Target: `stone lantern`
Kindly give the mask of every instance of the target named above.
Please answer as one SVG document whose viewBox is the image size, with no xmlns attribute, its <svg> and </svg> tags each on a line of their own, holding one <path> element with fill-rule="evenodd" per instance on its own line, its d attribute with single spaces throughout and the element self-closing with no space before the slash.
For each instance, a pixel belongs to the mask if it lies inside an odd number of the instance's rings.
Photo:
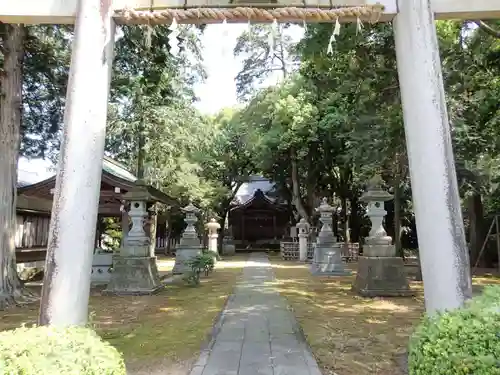
<svg viewBox="0 0 500 375">
<path fill-rule="evenodd" d="M 215 220 L 217 219 L 212 218 L 206 225 L 206 227 L 208 231 L 208 250 L 212 252 L 216 255 L 215 259 L 217 259 L 218 253 L 218 231 L 221 227 L 220 224 Z"/>
<path fill-rule="evenodd" d="M 307 261 L 308 238 L 310 227 L 309 223 L 303 218 L 302 218 L 296 226 L 297 230 L 298 230 L 299 246 L 299 260 L 303 262 Z"/>
<path fill-rule="evenodd" d="M 146 233 L 145 228 L 148 218 L 147 203 L 151 201 L 151 197 L 145 186 L 139 184 L 133 189 L 125 194 L 123 198 L 130 203 L 130 208 L 128 214 L 132 222 L 132 226 L 130 230 L 123 240 L 119 253 L 113 255 L 113 271 L 109 282 L 103 293 L 113 295 L 138 295 L 151 294 L 161 288 L 161 284 L 154 254 L 154 250 L 151 250 L 151 239 L 150 235 Z"/>
<path fill-rule="evenodd" d="M 333 218 L 332 216 L 336 209 L 328 204 L 327 198 L 323 198 L 321 202 L 319 207 L 314 210 L 320 214 L 320 219 L 322 226 L 319 233 L 318 232 L 317 244 L 321 243 L 322 241 L 326 241 L 336 243 L 336 238 L 332 230 Z"/>
<path fill-rule="evenodd" d="M 382 185 L 383 181 L 379 175 L 375 175 L 369 182 L 367 191 L 361 196 L 360 200 L 367 203 L 367 209 L 366 213 L 371 222 L 371 229 L 369 233 L 369 237 L 365 239 L 365 244 L 363 248 L 363 255 L 366 256 L 381 257 L 379 256 L 392 257 L 396 256 L 395 248 L 392 244 L 392 238 L 388 236 L 383 225 L 384 218 L 387 213 L 384 208 L 384 202 L 394 199 L 392 195 L 382 189 Z"/>
<path fill-rule="evenodd" d="M 313 264 L 311 266 L 311 272 L 316 275 L 322 275 L 343 276 L 350 275 L 349 271 L 345 270 L 341 255 L 341 245 L 338 244 L 332 230 L 332 224 L 333 220 L 332 215 L 336 209 L 328 204 L 327 198 L 323 198 L 322 202 L 316 211 L 320 213 L 320 220 L 323 224 L 319 233 L 314 254 Z"/>
<path fill-rule="evenodd" d="M 383 225 L 383 220 L 387 212 L 384 210 L 384 202 L 393 199 L 392 195 L 382 189 L 383 180 L 378 174 L 370 180 L 366 193 L 362 195 L 361 200 L 368 203 L 367 214 L 372 224 L 371 229 L 363 247 L 363 256 L 359 257 L 358 264 L 358 271 L 352 289 L 362 296 L 370 297 L 383 296 L 406 296 L 414 294 L 409 287 L 405 272 L 403 259 L 396 256 L 395 247 L 392 243 L 392 239 L 389 235 L 388 237 Z"/>
<path fill-rule="evenodd" d="M 197 215 L 200 211 L 198 208 L 191 203 L 189 205 L 181 209 L 185 214 L 185 220 L 187 226 L 183 233 L 179 244 L 176 249 L 176 255 L 175 264 L 172 273 L 175 274 L 182 274 L 188 272 L 190 268 L 187 262 L 201 253 L 202 247 L 196 230 L 195 225 L 198 220 Z"/>
</svg>

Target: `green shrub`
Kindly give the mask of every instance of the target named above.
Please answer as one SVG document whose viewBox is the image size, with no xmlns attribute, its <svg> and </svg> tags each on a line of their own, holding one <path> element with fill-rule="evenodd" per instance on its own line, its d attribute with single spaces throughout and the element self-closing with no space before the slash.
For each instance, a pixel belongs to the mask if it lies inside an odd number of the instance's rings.
<svg viewBox="0 0 500 375">
<path fill-rule="evenodd" d="M 205 255 L 211 256 L 213 258 L 218 261 L 221 260 L 220 255 L 219 256 L 218 252 L 214 252 L 206 248 L 205 248 L 203 249 L 202 250 L 202 254 Z"/>
<path fill-rule="evenodd" d="M 430 317 L 426 317 L 417 329 L 410 340 L 409 359 L 409 375 L 500 375 L 500 287 L 487 287 L 482 295 L 471 300 L 462 308 Z"/>
<path fill-rule="evenodd" d="M 0 333 L 0 375 L 122 375 L 126 374 L 124 362 L 120 353 L 108 343 L 103 341 L 92 329 L 80 327 L 58 328 L 42 326 L 44 327 L 22 328 Z"/>
<path fill-rule="evenodd" d="M 191 269 L 184 277 L 185 282 L 190 286 L 196 286 L 200 284 L 200 276 L 202 272 L 207 276 L 211 272 L 213 271 L 215 265 L 214 254 L 210 252 L 206 253 L 203 253 L 187 261 L 187 263 Z"/>
</svg>

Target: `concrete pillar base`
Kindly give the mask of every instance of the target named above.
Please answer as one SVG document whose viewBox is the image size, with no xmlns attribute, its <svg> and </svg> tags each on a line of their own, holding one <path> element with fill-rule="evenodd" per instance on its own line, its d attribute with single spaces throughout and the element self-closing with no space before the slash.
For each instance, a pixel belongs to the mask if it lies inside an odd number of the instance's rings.
<svg viewBox="0 0 500 375">
<path fill-rule="evenodd" d="M 341 254 L 340 244 L 335 243 L 317 244 L 315 251 L 314 259 L 310 269 L 313 275 L 322 276 L 350 276 L 351 272 L 345 269 Z"/>
<path fill-rule="evenodd" d="M 355 281 L 352 286 L 352 290 L 363 297 L 396 297 L 413 296 L 414 292 L 410 289 L 405 270 L 403 259 L 399 257 L 359 257 L 358 264 L 358 270 Z"/>
<path fill-rule="evenodd" d="M 156 263 L 156 257 L 126 257 L 118 255 L 113 258 L 113 271 L 111 275 L 111 279 L 107 287 L 103 292 L 104 295 L 149 295 L 158 292 L 162 287 Z"/>
</svg>

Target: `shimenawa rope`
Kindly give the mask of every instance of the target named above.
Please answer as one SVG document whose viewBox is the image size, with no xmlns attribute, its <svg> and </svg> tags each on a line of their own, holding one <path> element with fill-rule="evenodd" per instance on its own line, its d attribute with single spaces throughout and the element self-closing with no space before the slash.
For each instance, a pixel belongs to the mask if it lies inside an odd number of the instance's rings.
<svg viewBox="0 0 500 375">
<path fill-rule="evenodd" d="M 347 18 L 362 19 L 377 22 L 384 9 L 383 5 L 378 4 L 350 7 L 341 7 L 332 9 L 288 7 L 267 9 L 255 7 L 213 8 L 171 9 L 167 9 L 159 11 L 146 11 L 130 9 L 119 10 L 114 14 L 118 22 L 125 24 L 150 24 L 150 25 L 171 23 L 175 19 L 177 23 L 185 23 L 198 24 L 220 22 L 226 21 L 229 22 L 272 22 L 275 20 L 279 22 L 335 22 L 340 19 Z"/>
</svg>

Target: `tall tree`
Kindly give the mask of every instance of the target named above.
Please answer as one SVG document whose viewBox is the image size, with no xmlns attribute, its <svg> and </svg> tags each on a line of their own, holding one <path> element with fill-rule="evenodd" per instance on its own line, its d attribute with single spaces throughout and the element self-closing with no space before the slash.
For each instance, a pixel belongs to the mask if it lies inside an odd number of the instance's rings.
<svg viewBox="0 0 500 375">
<path fill-rule="evenodd" d="M 26 33 L 24 43 L 24 55 L 22 72 L 23 76 L 23 111 L 21 129 L 21 139 L 20 152 L 23 156 L 47 158 L 56 163 L 60 142 L 60 132 L 63 122 L 64 108 L 71 53 L 71 44 L 73 33 L 73 25 L 37 25 L 35 26 L 26 26 Z"/>
<path fill-rule="evenodd" d="M 0 73 L 0 173 L 2 180 L 0 187 L 0 244 L 0 310 L 19 301 L 22 296 L 22 286 L 17 274 L 15 254 L 16 207 L 17 163 L 19 150 L 22 102 L 22 72 L 23 46 L 25 30 L 23 25 L 14 25 L 0 24 L 0 51 L 3 57 L 3 68 Z"/>
<path fill-rule="evenodd" d="M 201 167 L 200 174 L 203 178 L 212 182 L 214 188 L 212 198 L 213 210 L 218 217 L 222 229 L 232 201 L 238 190 L 251 174 L 255 173 L 255 166 L 253 156 L 255 142 L 253 129 L 244 122 L 239 111 L 232 108 L 223 109 L 212 120 L 211 132 L 206 148 L 196 154 L 196 159 Z M 223 244 L 220 240 L 219 245 Z"/>
<path fill-rule="evenodd" d="M 12 303 L 20 303 L 31 300 L 32 296 L 23 289 L 17 274 L 15 255 L 17 176 L 17 164 L 19 155 L 34 156 L 54 156 L 58 146 L 58 131 L 61 124 L 70 51 L 71 29 L 65 26 L 29 26 L 0 24 L 0 63 L 3 67 L 0 76 L 0 85 L 2 92 L 0 96 L 0 167 L 3 176 L 0 192 L 2 199 L 0 218 L 2 230 L 0 237 L 0 309 Z"/>
<path fill-rule="evenodd" d="M 204 77 L 204 72 L 200 67 L 197 59 L 193 62 L 187 58 L 186 50 L 191 51 L 193 56 L 198 56 L 198 43 L 196 29 L 184 28 L 182 36 L 185 41 L 183 45 L 185 49 L 178 59 L 170 54 L 168 42 L 169 27 L 159 26 L 154 29 L 148 45 L 146 35 L 147 29 L 140 26 L 122 26 L 123 36 L 116 44 L 115 62 L 111 89 L 110 118 L 106 149 L 110 154 L 126 163 L 132 170 L 136 169 L 140 178 L 144 178 L 146 173 L 145 169 L 150 163 L 152 144 L 159 137 L 166 121 L 191 117 L 188 113 L 194 97 L 191 87 L 195 81 Z M 184 69 L 184 65 L 188 66 L 192 69 Z M 163 114 L 170 118 L 162 118 Z M 180 111 L 177 115 L 173 110 Z"/>
<path fill-rule="evenodd" d="M 448 95 L 454 149 L 457 161 L 457 175 L 461 184 L 461 193 L 465 203 L 464 210 L 467 218 L 468 236 L 471 253 L 471 263 L 475 264 L 478 260 L 483 245 L 487 240 L 487 224 L 485 220 L 486 212 L 484 204 L 497 194 L 500 180 L 500 171 L 497 166 L 500 158 L 498 123 L 500 123 L 500 113 L 496 99 L 500 92 L 500 68 L 497 62 L 500 48 L 500 39 L 483 32 L 482 28 L 473 28 L 469 22 L 441 21 L 438 25 L 438 33 L 443 61 L 443 72 Z M 482 265 L 487 265 L 486 257 L 481 257 Z"/>
<path fill-rule="evenodd" d="M 253 24 L 238 37 L 236 45 L 233 52 L 236 57 L 243 58 L 243 65 L 241 70 L 236 77 L 236 83 L 238 98 L 242 100 L 247 100 L 251 98 L 256 90 L 269 78 L 275 73 L 280 79 L 284 79 L 289 74 L 298 67 L 298 62 L 294 53 L 294 47 L 296 43 L 287 31 L 290 29 L 290 24 L 284 24 L 274 25 L 268 24 Z"/>
</svg>

